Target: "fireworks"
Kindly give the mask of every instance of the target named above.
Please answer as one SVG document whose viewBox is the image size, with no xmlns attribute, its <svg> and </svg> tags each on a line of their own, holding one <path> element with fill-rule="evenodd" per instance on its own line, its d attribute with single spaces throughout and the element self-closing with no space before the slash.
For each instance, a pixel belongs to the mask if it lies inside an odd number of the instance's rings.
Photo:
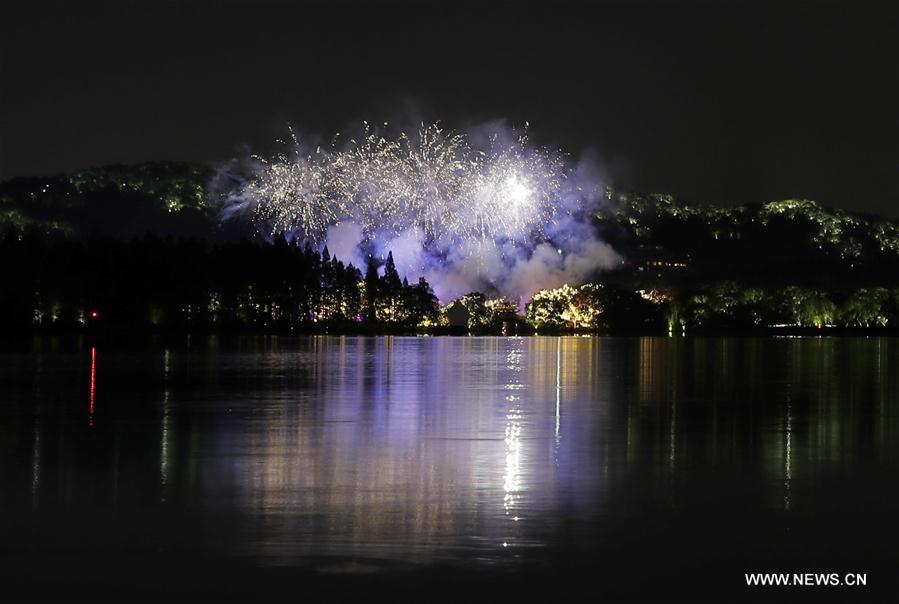
<svg viewBox="0 0 899 604">
<path fill-rule="evenodd" d="M 509 137 L 489 136 L 485 148 L 477 148 L 465 134 L 445 131 L 438 124 L 424 125 L 414 134 L 388 138 L 366 124 L 361 138 L 345 144 L 307 149 L 293 136 L 292 153 L 264 162 L 247 183 L 229 197 L 229 205 L 250 213 L 259 231 L 270 236 L 280 233 L 318 245 L 324 242 L 328 228 L 345 221 L 359 224 L 367 241 L 389 240 L 409 231 L 419 232 L 425 247 L 431 251 L 444 251 L 462 244 L 522 245 L 545 238 L 545 227 L 567 210 L 559 203 L 570 174 L 564 153 L 529 145 L 526 132 Z"/>
<path fill-rule="evenodd" d="M 589 210 L 601 202 L 603 188 L 590 161 L 574 164 L 562 151 L 531 145 L 525 131 L 477 128 L 467 134 L 444 130 L 437 124 L 424 125 L 410 134 L 388 135 L 386 126 L 374 128 L 366 124 L 357 138 L 336 135 L 328 146 L 306 145 L 293 135 L 288 153 L 267 160 L 256 157 L 249 174 L 235 174 L 246 164 L 233 164 L 219 173 L 214 190 L 226 190 L 222 218 L 248 217 L 262 236 L 270 238 L 285 234 L 290 240 L 308 243 L 319 249 L 327 245 L 333 257 L 362 268 L 369 257 L 384 258 L 392 250 L 399 274 L 413 281 L 423 275 L 443 303 L 472 291 L 499 294 L 521 303 L 541 289 L 579 283 L 618 261 L 618 255 L 596 237 Z"/>
</svg>

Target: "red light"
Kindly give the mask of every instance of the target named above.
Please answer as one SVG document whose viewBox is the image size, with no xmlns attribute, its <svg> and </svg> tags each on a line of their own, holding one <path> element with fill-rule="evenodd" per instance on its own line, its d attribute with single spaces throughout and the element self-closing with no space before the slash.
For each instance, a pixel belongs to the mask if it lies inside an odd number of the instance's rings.
<svg viewBox="0 0 899 604">
<path fill-rule="evenodd" d="M 90 316 L 92 319 L 96 319 L 99 318 L 99 312 L 95 310 L 94 310 L 90 312 Z"/>
</svg>

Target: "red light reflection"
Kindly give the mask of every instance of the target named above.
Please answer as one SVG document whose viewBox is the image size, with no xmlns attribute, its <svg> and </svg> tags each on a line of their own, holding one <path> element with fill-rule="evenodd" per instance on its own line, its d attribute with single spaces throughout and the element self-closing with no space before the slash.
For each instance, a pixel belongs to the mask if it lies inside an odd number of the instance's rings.
<svg viewBox="0 0 899 604">
<path fill-rule="evenodd" d="M 90 414 L 89 422 L 90 426 L 93 426 L 93 417 L 95 409 L 96 378 L 96 362 L 97 356 L 96 351 L 96 347 L 92 347 L 91 352 L 90 388 L 89 397 L 89 416 Z"/>
</svg>

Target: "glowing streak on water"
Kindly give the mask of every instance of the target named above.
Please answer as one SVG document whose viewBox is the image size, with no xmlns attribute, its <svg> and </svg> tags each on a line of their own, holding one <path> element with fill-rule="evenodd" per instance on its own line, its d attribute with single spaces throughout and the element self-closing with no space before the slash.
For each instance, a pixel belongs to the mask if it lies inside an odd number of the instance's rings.
<svg viewBox="0 0 899 604">
<path fill-rule="evenodd" d="M 505 515 L 511 518 L 513 522 L 518 522 L 520 518 L 516 511 L 516 502 L 520 498 L 521 484 L 521 447 L 522 420 L 521 396 L 510 394 L 505 397 L 509 405 L 506 415 L 506 422 L 504 443 L 505 461 L 503 480 L 503 489 L 504 493 L 503 506 Z M 513 347 L 507 355 L 507 369 L 514 372 L 505 389 L 516 390 L 522 387 L 518 379 L 515 375 L 521 371 L 521 354 L 520 343 L 516 340 L 511 341 Z M 509 540 L 503 542 L 503 547 L 509 547 Z"/>
<path fill-rule="evenodd" d="M 791 443 L 792 429 L 792 420 L 791 403 L 788 397 L 787 401 L 786 433 L 784 479 L 785 492 L 784 501 L 784 509 L 789 512 L 791 505 L 792 457 Z"/>
<path fill-rule="evenodd" d="M 670 469 L 674 472 L 676 463 L 676 428 L 677 406 L 676 396 L 672 394 L 671 413 L 669 428 L 669 457 Z"/>
<path fill-rule="evenodd" d="M 35 419 L 35 428 L 34 441 L 32 455 L 32 483 L 31 487 L 32 493 L 32 505 L 36 505 L 38 491 L 40 484 L 41 469 L 40 458 L 41 449 L 40 428 L 40 419 Z"/>
<path fill-rule="evenodd" d="M 91 347 L 91 354 L 90 384 L 89 397 L 89 426 L 93 427 L 93 418 L 95 410 L 96 378 L 97 352 L 95 347 Z"/>
<path fill-rule="evenodd" d="M 164 353 L 164 375 L 165 389 L 163 395 L 163 412 L 160 451 L 160 471 L 161 493 L 161 501 L 165 503 L 169 478 L 169 469 L 168 465 L 169 453 L 170 393 L 169 386 L 170 360 L 170 353 L 167 348 Z"/>
<path fill-rule="evenodd" d="M 555 435 L 556 445 L 558 446 L 560 439 L 560 409 L 561 387 L 561 336 L 557 340 L 557 351 L 556 384 L 555 418 Z"/>
</svg>

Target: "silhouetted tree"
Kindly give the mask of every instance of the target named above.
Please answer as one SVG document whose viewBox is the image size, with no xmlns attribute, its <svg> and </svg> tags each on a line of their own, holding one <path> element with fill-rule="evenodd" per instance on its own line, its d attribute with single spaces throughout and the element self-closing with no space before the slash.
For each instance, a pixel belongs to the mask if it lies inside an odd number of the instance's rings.
<svg viewBox="0 0 899 604">
<path fill-rule="evenodd" d="M 364 302 L 363 313 L 365 322 L 371 325 L 376 322 L 376 315 L 378 303 L 381 296 L 380 288 L 381 282 L 378 274 L 376 261 L 373 256 L 369 256 L 364 281 Z"/>
</svg>

